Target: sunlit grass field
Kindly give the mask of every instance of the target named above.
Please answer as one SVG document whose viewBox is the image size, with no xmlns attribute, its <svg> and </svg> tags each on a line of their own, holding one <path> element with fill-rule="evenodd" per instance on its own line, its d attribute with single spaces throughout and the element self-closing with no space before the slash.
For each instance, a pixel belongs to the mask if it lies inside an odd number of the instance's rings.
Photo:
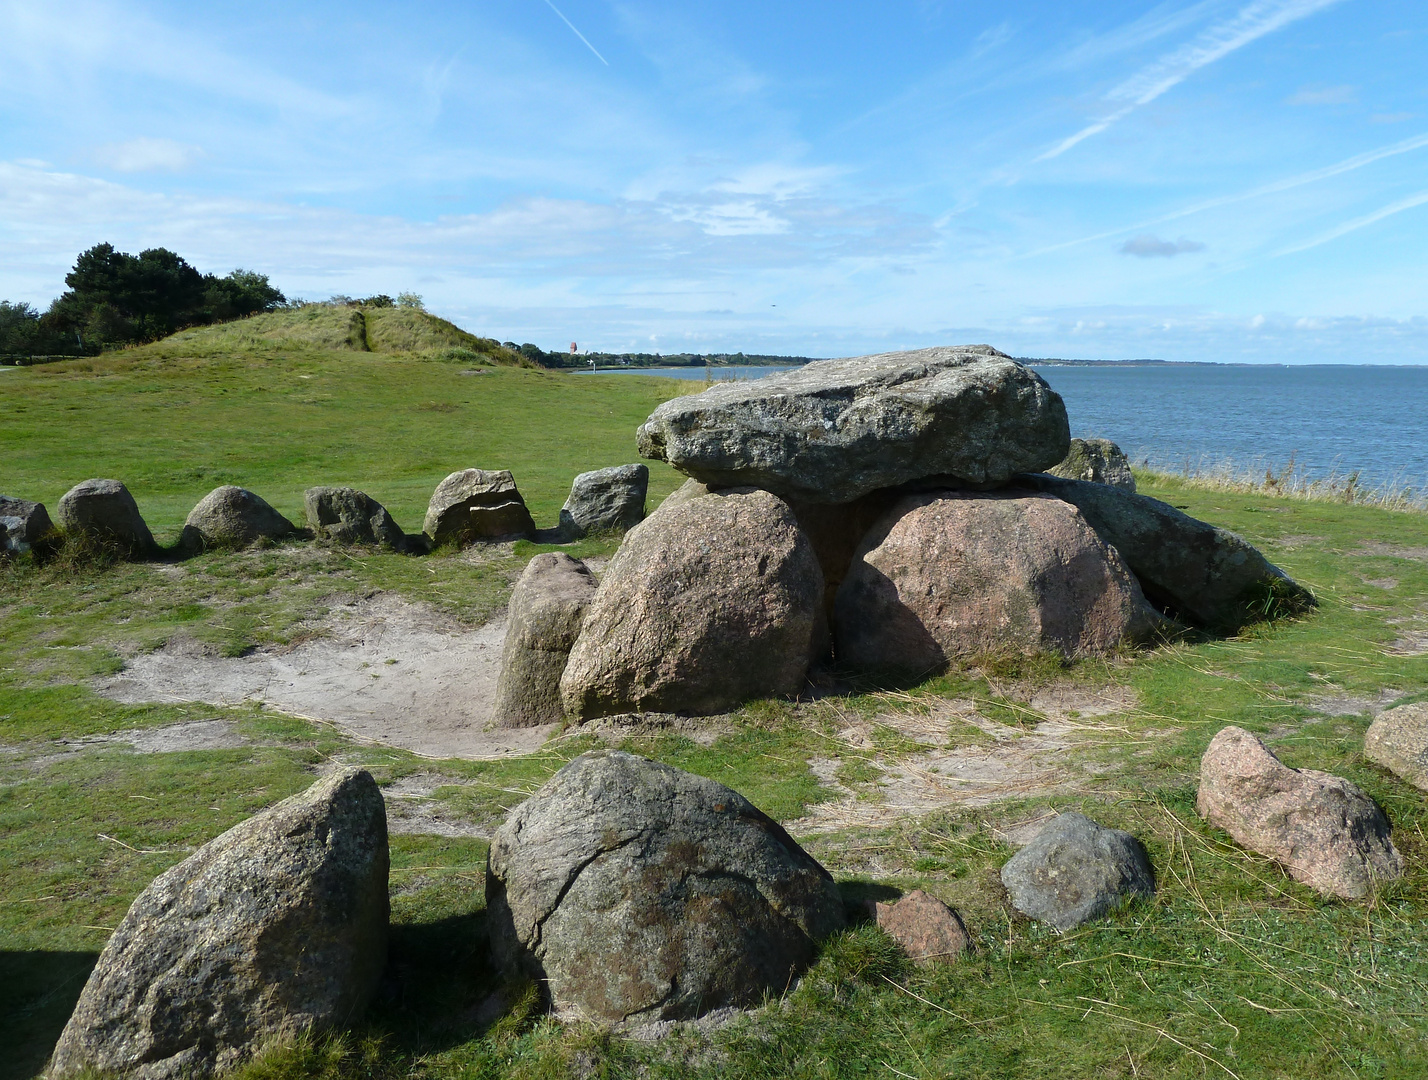
<svg viewBox="0 0 1428 1080">
<path fill-rule="evenodd" d="M 624 738 L 620 746 L 726 782 L 785 824 L 841 881 L 850 902 L 922 886 L 960 909 L 977 944 L 970 960 L 930 970 L 913 968 L 876 928 L 861 923 L 828 942 L 815 968 L 781 999 L 718 1031 L 683 1030 L 655 1043 L 543 1018 L 528 987 L 503 984 L 486 963 L 482 838 L 393 835 L 391 970 L 369 1015 L 349 1033 L 273 1048 L 245 1071 L 249 1077 L 1008 1077 L 1418 1077 L 1428 1074 L 1428 797 L 1364 761 L 1361 739 L 1377 701 L 1428 699 L 1428 660 L 1416 646 L 1428 629 L 1428 516 L 1144 478 L 1142 490 L 1244 535 L 1319 596 L 1319 610 L 1300 620 L 1254 627 L 1232 640 L 1194 640 L 1112 662 L 953 673 L 909 689 L 868 689 L 809 702 L 755 702 L 721 722 L 712 742 L 660 731 Z M 432 797 L 458 818 L 489 825 L 574 755 L 603 743 L 575 728 L 529 757 L 493 762 L 432 761 L 351 741 L 335 730 L 254 706 L 122 705 L 94 694 L 89 681 L 182 634 L 229 654 L 282 645 L 333 595 L 387 588 L 477 625 L 499 609 L 533 544 L 475 559 L 450 551 L 423 558 L 288 544 L 156 565 L 0 564 L 0 1036 L 0 1077 L 33 1077 L 42 1067 L 99 950 L 135 895 L 158 873 L 242 818 L 303 787 L 332 758 L 366 764 L 384 785 L 424 772 L 439 777 Z M 48 503 L 87 476 L 124 479 L 160 540 L 174 541 L 188 509 L 218 483 L 241 483 L 299 522 L 304 488 L 347 482 L 372 494 L 415 532 L 435 483 L 458 467 L 511 468 L 541 527 L 551 525 L 577 471 L 634 461 L 633 429 L 661 399 L 696 387 L 647 378 L 557 374 L 428 354 L 285 345 L 254 334 L 216 346 L 192 341 L 0 374 L 0 491 Z M 1350 776 L 1384 806 L 1409 867 L 1406 879 L 1364 903 L 1327 902 L 1202 823 L 1193 811 L 1197 758 L 1216 731 L 1231 722 L 1265 735 L 1287 762 Z M 1123 702 L 1077 722 L 1085 729 L 1065 763 L 1083 777 L 1067 791 L 1034 790 L 974 806 L 957 797 L 919 815 L 867 815 L 928 748 L 905 733 L 957 701 L 1026 734 L 1045 718 L 1030 701 L 1051 687 Z M 1158 876 L 1158 896 L 1065 936 L 1028 922 L 1010 909 L 995 873 L 1012 851 L 1004 830 L 1052 809 L 1078 809 L 1145 840 Z M 235 749 L 137 754 L 96 735 L 218 717 L 232 720 L 247 742 Z M 671 469 L 653 467 L 651 506 L 680 482 Z M 950 725 L 943 746 L 980 746 L 986 734 Z M 594 540 L 576 554 L 608 554 L 611 544 Z"/>
</svg>

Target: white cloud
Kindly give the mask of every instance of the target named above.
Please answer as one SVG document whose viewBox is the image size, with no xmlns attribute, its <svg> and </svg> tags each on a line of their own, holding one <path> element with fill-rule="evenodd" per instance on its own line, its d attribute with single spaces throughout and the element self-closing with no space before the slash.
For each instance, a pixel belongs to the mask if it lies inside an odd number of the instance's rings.
<svg viewBox="0 0 1428 1080">
<path fill-rule="evenodd" d="M 104 145 L 94 149 L 92 156 L 98 164 L 113 171 L 127 173 L 160 171 L 177 172 L 187 170 L 203 156 L 200 148 L 164 138 L 141 137 L 123 142 Z"/>
<path fill-rule="evenodd" d="M 1151 234 L 1141 234 L 1125 241 L 1117 250 L 1122 254 L 1143 258 L 1162 257 L 1170 258 L 1181 254 L 1199 252 L 1205 250 L 1205 244 L 1189 240 L 1183 237 L 1175 241 L 1162 240 Z"/>
</svg>

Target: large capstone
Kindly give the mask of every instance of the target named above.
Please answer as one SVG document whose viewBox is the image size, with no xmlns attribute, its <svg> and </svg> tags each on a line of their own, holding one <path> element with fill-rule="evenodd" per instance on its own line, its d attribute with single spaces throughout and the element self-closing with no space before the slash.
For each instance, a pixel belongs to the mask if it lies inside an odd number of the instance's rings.
<svg viewBox="0 0 1428 1080">
<path fill-rule="evenodd" d="M 0 553 L 15 555 L 25 554 L 46 541 L 54 527 L 43 504 L 9 496 L 0 495 Z"/>
<path fill-rule="evenodd" d="M 1003 866 L 1000 877 L 1016 909 L 1063 932 L 1101 917 L 1131 897 L 1151 898 L 1155 888 L 1153 871 L 1141 841 L 1125 831 L 1105 827 L 1084 815 L 1072 812 L 1059 814 Z"/>
<path fill-rule="evenodd" d="M 450 474 L 437 487 L 430 500 L 423 529 L 433 544 L 485 542 L 529 536 L 535 532 L 534 522 L 509 470 L 490 471 L 471 468 Z"/>
<path fill-rule="evenodd" d="M 242 1062 L 267 1041 L 351 1023 L 361 1017 L 385 965 L 388 918 L 388 849 L 384 803 L 379 788 L 367 771 L 347 768 L 230 829 L 154 880 L 137 898 L 107 943 L 53 1052 L 50 1077 L 119 1073 L 144 1080 L 208 1076 Z"/>
<path fill-rule="evenodd" d="M 1191 517 L 1165 503 L 1100 483 L 1070 480 L 1043 474 L 1024 478 L 1026 483 L 1075 505 L 1098 534 L 1122 555 L 1150 600 L 1185 619 L 1214 630 L 1234 630 L 1253 617 L 1294 612 L 1315 604 L 1312 596 L 1237 534 Z"/>
<path fill-rule="evenodd" d="M 224 485 L 215 489 L 195 506 L 186 518 L 181 540 L 183 547 L 192 550 L 215 548 L 241 548 L 260 541 L 275 541 L 292 535 L 296 530 L 294 524 L 254 492 L 232 485 Z"/>
<path fill-rule="evenodd" d="M 400 551 L 407 547 L 405 534 L 382 505 L 365 493 L 348 486 L 320 486 L 307 489 L 304 494 L 304 506 L 308 526 L 317 537 L 343 544 L 367 544 L 387 546 Z"/>
<path fill-rule="evenodd" d="M 724 711 L 748 699 L 793 694 L 803 687 L 808 667 L 826 639 L 822 577 L 812 548 L 786 503 L 766 491 L 738 490 L 701 496 L 657 511 L 627 535 L 603 576 L 560 682 L 565 710 L 583 718 L 646 710 L 702 715 Z"/>
<path fill-rule="evenodd" d="M 835 606 L 835 638 L 838 661 L 860 668 L 921 674 L 938 670 L 954 659 L 990 654 L 1025 655 L 1045 652 L 1070 657 L 1111 654 L 1125 643 L 1146 637 L 1160 621 L 1118 554 L 1096 535 L 1075 507 L 1052 496 L 1029 493 L 942 493 L 903 498 L 867 536 L 837 594 Z"/>
<path fill-rule="evenodd" d="M 1120 488 L 1130 493 L 1136 493 L 1136 483 L 1127 455 L 1116 443 L 1100 438 L 1085 440 L 1073 437 L 1070 449 L 1062 461 L 1047 471 L 1052 475 L 1064 478 L 1104 484 Z"/>
<path fill-rule="evenodd" d="M 1327 895 L 1349 898 L 1365 897 L 1375 886 L 1401 878 L 1405 863 L 1390 837 L 1390 825 L 1380 808 L 1363 790 L 1345 778 L 1309 769 L 1294 769 L 1284 765 L 1255 735 L 1232 725 L 1219 731 L 1202 757 L 1196 809 L 1208 822 L 1225 830 L 1236 842 L 1282 865 L 1291 877 Z"/>
<path fill-rule="evenodd" d="M 642 463 L 601 469 L 580 474 L 574 480 L 570 494 L 560 512 L 560 528 L 563 535 L 571 539 L 581 538 L 592 533 L 629 531 L 643 519 L 649 478 L 649 468 Z"/>
<path fill-rule="evenodd" d="M 1064 459 L 1071 439 L 1063 400 L 1034 372 L 988 346 L 942 347 L 815 363 L 754 381 L 726 383 L 661 404 L 636 433 L 641 455 L 660 460 L 711 486 L 752 485 L 794 498 L 833 503 L 849 502 L 872 491 L 938 475 L 954 486 L 996 487 L 1019 472 L 1045 469 Z"/>
<path fill-rule="evenodd" d="M 737 793 L 708 779 L 618 751 L 594 751 L 574 760 L 512 812 L 491 841 L 487 879 L 488 916 L 494 957 L 503 967 L 526 974 L 547 988 L 553 1009 L 565 1016 L 605 1022 L 690 1018 L 719 1007 L 749 1005 L 784 989 L 813 960 L 816 943 L 845 924 L 841 896 L 830 875 L 773 821 Z"/>
<path fill-rule="evenodd" d="M 142 517 L 131 494 L 122 482 L 110 479 L 91 479 L 82 482 L 69 490 L 59 501 L 57 511 L 59 528 L 66 533 L 85 537 L 134 557 L 143 557 L 152 553 L 156 546 L 149 528 Z"/>
<path fill-rule="evenodd" d="M 527 727 L 560 722 L 565 714 L 560 695 L 560 680 L 572 648 L 582 628 L 586 611 L 597 589 L 597 581 L 583 563 L 561 552 L 538 553 L 525 568 L 511 596 L 494 713 L 499 727 Z"/>
</svg>

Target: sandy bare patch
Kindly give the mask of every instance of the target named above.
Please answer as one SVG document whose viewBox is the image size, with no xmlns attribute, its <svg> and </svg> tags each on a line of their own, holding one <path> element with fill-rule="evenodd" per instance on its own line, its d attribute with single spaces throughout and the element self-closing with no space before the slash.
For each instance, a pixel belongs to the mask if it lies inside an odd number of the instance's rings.
<svg viewBox="0 0 1428 1080">
<path fill-rule="evenodd" d="M 146 754 L 242 748 L 250 741 L 240 734 L 233 722 L 220 718 L 179 723 L 159 728 L 127 730 L 83 741 L 90 743 L 126 744 L 136 753 Z"/>
<path fill-rule="evenodd" d="M 872 749 L 872 724 L 885 723 L 930 748 L 894 761 L 871 759 L 883 776 L 857 793 L 838 781 L 836 759 L 812 759 L 809 766 L 823 785 L 839 793 L 839 797 L 811 808 L 804 817 L 789 824 L 790 832 L 808 834 L 846 828 L 884 827 L 895 821 L 954 807 L 983 807 L 1003 800 L 1055 794 L 1076 795 L 1089 790 L 1097 776 L 1121 767 L 1108 760 L 1091 760 L 1083 752 L 1110 743 L 1121 749 L 1133 742 L 1162 739 L 1180 730 L 1172 728 L 1131 736 L 1125 727 L 1095 722 L 1078 708 L 1079 721 L 1057 715 L 1024 728 L 1003 724 L 979 714 L 970 700 L 950 700 L 925 711 L 885 712 L 872 721 L 852 721 L 837 733 L 840 740 L 857 749 Z M 1068 690 L 1059 701 L 1046 700 L 1048 707 L 1069 704 L 1093 705 L 1087 696 L 1100 691 Z M 1133 695 L 1117 695 L 1117 703 L 1134 705 Z M 1100 699 L 1109 713 L 1112 701 Z"/>
<path fill-rule="evenodd" d="M 1428 547 L 1404 546 L 1399 546 L 1377 541 L 1361 541 L 1357 549 L 1358 553 L 1372 556 L 1389 557 L 1424 562 L 1428 562 Z"/>
<path fill-rule="evenodd" d="M 448 803 L 433 795 L 441 787 L 461 786 L 458 780 L 432 773 L 418 773 L 397 780 L 382 789 L 387 809 L 388 830 L 393 833 L 430 834 L 452 837 L 470 837 L 489 839 L 493 826 L 489 823 L 473 821 L 455 812 Z"/>
<path fill-rule="evenodd" d="M 1403 690 L 1385 689 L 1373 696 L 1338 694 L 1316 696 L 1308 699 L 1309 706 L 1319 713 L 1328 716 L 1357 716 L 1367 713 L 1375 717 L 1390 707 L 1399 698 L 1403 696 Z"/>
<path fill-rule="evenodd" d="M 1328 542 L 1325 537 L 1311 534 L 1290 534 L 1267 542 L 1271 545 L 1292 550 L 1323 545 Z"/>
<path fill-rule="evenodd" d="M 218 705 L 258 702 L 291 715 L 334 725 L 358 739 L 404 749 L 424 756 L 487 759 L 530 752 L 546 741 L 550 728 L 489 731 L 505 627 L 504 617 L 471 631 L 427 605 L 411 603 L 392 593 L 380 593 L 334 608 L 320 625 L 328 635 L 288 649 L 266 649 L 238 658 L 213 657 L 182 641 L 132 659 L 120 675 L 99 680 L 95 688 L 104 696 L 126 703 L 198 701 Z"/>
</svg>

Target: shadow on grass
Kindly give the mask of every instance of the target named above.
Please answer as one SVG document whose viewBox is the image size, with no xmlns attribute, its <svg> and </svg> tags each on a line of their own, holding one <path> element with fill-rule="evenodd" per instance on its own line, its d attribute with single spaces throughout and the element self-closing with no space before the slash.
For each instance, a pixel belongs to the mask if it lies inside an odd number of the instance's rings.
<svg viewBox="0 0 1428 1080">
<path fill-rule="evenodd" d="M 44 1066 L 99 955 L 95 952 L 35 951 L 0 951 L 0 1043 L 5 1052 L 0 1055 L 0 1080 L 25 1080 L 38 1074 Z"/>
<path fill-rule="evenodd" d="M 485 910 L 447 917 L 433 922 L 393 925 L 390 932 L 388 964 L 378 995 L 367 1015 L 365 1027 L 381 1034 L 389 1046 L 415 1055 L 441 1051 L 479 1037 L 508 1011 L 510 995 L 503 992 L 503 981 L 490 965 Z"/>
</svg>

